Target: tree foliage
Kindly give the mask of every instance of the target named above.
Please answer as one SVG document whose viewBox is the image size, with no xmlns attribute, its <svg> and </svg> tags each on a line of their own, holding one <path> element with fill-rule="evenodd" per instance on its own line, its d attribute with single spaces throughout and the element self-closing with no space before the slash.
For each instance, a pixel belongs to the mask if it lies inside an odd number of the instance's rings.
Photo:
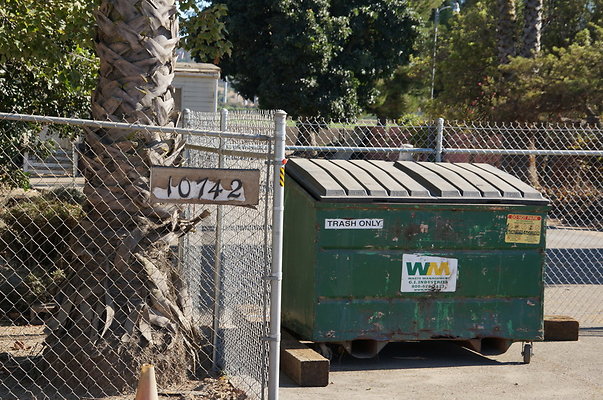
<svg viewBox="0 0 603 400">
<path fill-rule="evenodd" d="M 436 78 L 435 87 L 436 99 L 430 111 L 437 116 L 443 116 L 453 119 L 471 119 L 482 118 L 490 113 L 490 102 L 483 89 L 484 85 L 499 77 L 497 66 L 498 61 L 497 42 L 493 4 L 479 2 L 474 6 L 466 9 L 453 20 L 451 27 L 441 38 L 436 61 Z M 430 64 L 432 58 L 426 57 Z"/>
<path fill-rule="evenodd" d="M 532 121 L 543 120 L 552 121 L 568 118 L 574 119 L 585 118 L 592 123 L 597 123 L 598 116 L 603 115 L 603 27 L 592 25 L 577 34 L 573 43 L 564 48 L 555 47 L 545 54 L 534 58 L 514 57 L 508 65 L 502 66 L 501 70 L 513 78 L 510 84 L 502 86 L 495 83 L 485 89 L 493 100 L 493 112 L 502 120 L 517 120 Z"/>
<path fill-rule="evenodd" d="M 395 120 L 406 114 L 411 113 L 419 107 L 419 98 L 423 91 L 419 81 L 412 74 L 412 69 L 407 65 L 401 65 L 394 73 L 390 79 L 381 79 L 376 81 L 375 86 L 379 94 L 367 108 L 367 111 L 375 114 L 382 123 L 388 119 Z"/>
<path fill-rule="evenodd" d="M 186 16 L 181 23 L 182 31 L 182 46 L 191 52 L 191 55 L 197 60 L 203 62 L 208 62 L 219 63 L 223 57 L 231 55 L 232 51 L 232 43 L 225 38 L 227 34 L 223 20 L 229 10 L 225 4 L 216 4 L 202 8 L 193 0 L 184 0 L 180 2 L 180 10 Z"/>
<path fill-rule="evenodd" d="M 93 25 L 92 8 L 95 2 L 64 0 L 49 0 L 42 2 L 34 0 L 4 0 L 0 6 L 0 85 L 0 107 L 3 111 L 65 116 L 86 115 L 89 108 L 87 97 L 94 84 L 97 65 L 92 50 Z"/>
<path fill-rule="evenodd" d="M 495 1 L 477 1 L 470 7 L 464 8 L 462 13 L 452 20 L 451 27 L 439 42 L 436 81 L 436 98 L 429 110 L 432 116 L 442 116 L 455 119 L 487 119 L 501 121 L 516 121 L 563 120 L 569 118 L 589 118 L 594 122 L 601 114 L 601 92 L 603 88 L 601 84 L 603 52 L 600 27 L 601 1 L 566 3 L 545 0 L 543 14 L 543 46 L 538 56 L 531 59 L 520 57 L 510 57 L 507 65 L 501 65 L 497 57 L 496 16 Z M 429 54 L 421 58 L 424 64 L 430 59 Z M 556 15 L 561 10 L 565 10 L 566 15 Z M 585 25 L 584 20 L 594 21 Z M 565 31 L 568 35 L 562 40 Z"/>
<path fill-rule="evenodd" d="M 87 116 L 89 111 L 89 94 L 94 84 L 97 65 L 91 49 L 93 20 L 91 10 L 94 2 L 63 0 L 50 0 L 43 2 L 32 0 L 5 0 L 0 5 L 0 111 L 6 112 L 76 117 Z M 22 157 L 25 152 L 43 155 L 49 149 L 34 135 L 40 128 L 32 124 L 0 120 L 0 182 L 12 186 L 27 186 L 27 176 L 21 171 Z"/>
<path fill-rule="evenodd" d="M 601 25 L 603 14 L 603 0 L 574 0 L 570 1 L 562 0 L 544 0 L 543 32 L 542 45 L 544 50 L 548 51 L 553 49 L 553 47 L 564 47 L 571 43 L 575 40 L 577 34 L 587 28 L 589 23 L 595 23 Z"/>
<path fill-rule="evenodd" d="M 225 74 L 231 78 L 235 87 L 244 97 L 251 98 L 258 95 L 261 108 L 282 108 L 295 117 L 320 116 L 339 118 L 355 116 L 378 96 L 373 83 L 379 79 L 390 76 L 397 67 L 408 62 L 416 32 L 417 21 L 409 10 L 407 0 L 381 0 L 377 1 L 309 0 L 295 2 L 288 0 L 262 0 L 244 1 L 227 0 L 219 2 L 229 7 L 224 26 L 233 45 L 232 56 L 219 63 Z"/>
</svg>

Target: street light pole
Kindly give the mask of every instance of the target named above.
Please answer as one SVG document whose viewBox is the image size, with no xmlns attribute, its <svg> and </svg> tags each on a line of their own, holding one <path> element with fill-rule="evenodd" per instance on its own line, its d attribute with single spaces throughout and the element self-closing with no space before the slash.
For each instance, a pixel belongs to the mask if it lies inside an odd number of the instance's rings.
<svg viewBox="0 0 603 400">
<path fill-rule="evenodd" d="M 430 98 L 433 99 L 434 97 L 434 88 L 435 80 L 436 64 L 437 48 L 438 28 L 439 22 L 440 12 L 447 9 L 452 9 L 453 13 L 460 13 L 460 7 L 458 2 L 454 2 L 451 6 L 446 6 L 439 8 L 435 8 L 434 21 L 434 40 L 433 51 L 432 70 L 431 83 L 430 94 Z"/>
</svg>

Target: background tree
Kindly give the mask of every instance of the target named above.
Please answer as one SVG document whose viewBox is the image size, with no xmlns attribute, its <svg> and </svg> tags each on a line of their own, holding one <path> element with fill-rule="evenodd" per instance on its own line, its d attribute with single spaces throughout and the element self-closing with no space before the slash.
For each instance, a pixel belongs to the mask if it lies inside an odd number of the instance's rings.
<svg viewBox="0 0 603 400">
<path fill-rule="evenodd" d="M 261 108 L 282 108 L 295 117 L 321 116 L 332 118 L 354 117 L 376 97 L 374 82 L 380 78 L 387 77 L 400 65 L 408 61 L 416 34 L 415 27 L 416 21 L 409 12 L 408 2 L 399 0 L 381 0 L 377 1 L 309 0 L 300 2 L 257 0 L 244 2 L 227 0 L 218 2 L 229 6 L 225 24 L 229 40 L 233 43 L 232 56 L 219 63 L 225 75 L 230 76 L 234 86 L 246 99 L 258 95 Z"/>
<path fill-rule="evenodd" d="M 593 78 L 589 71 L 597 72 L 598 68 L 578 68 L 563 71 L 559 68 L 552 68 L 551 63 L 563 53 L 565 61 L 571 56 L 560 49 L 568 49 L 574 44 L 586 51 L 578 39 L 582 34 L 573 33 L 584 30 L 584 19 L 599 22 L 602 8 L 600 1 L 595 1 L 586 6 L 580 2 L 565 4 L 563 9 L 573 15 L 587 15 L 580 19 L 572 17 L 562 18 L 556 14 L 560 9 L 560 3 L 545 2 L 543 8 L 542 50 L 533 60 L 508 58 L 513 67 L 501 66 L 500 53 L 496 51 L 499 38 L 496 28 L 498 21 L 498 1 L 477 1 L 463 7 L 462 13 L 452 20 L 448 35 L 443 35 L 438 52 L 436 84 L 437 97 L 428 110 L 433 117 L 442 116 L 453 119 L 485 119 L 497 121 L 522 121 L 559 120 L 566 118 L 589 117 L 591 108 L 596 115 L 597 106 L 593 105 L 593 96 L 586 96 L 590 105 L 586 107 L 584 101 L 564 101 L 558 92 L 553 96 L 551 90 L 561 90 L 560 82 L 586 82 Z M 597 35 L 592 25 L 589 31 L 591 44 Z M 601 47 L 594 46 L 591 51 L 597 55 L 603 51 Z M 558 19 L 576 24 L 563 27 Z M 566 29 L 569 33 L 566 40 L 560 40 Z M 532 90 L 525 92 L 527 81 L 532 85 Z M 562 47 L 548 47 L 553 43 L 561 43 Z M 528 80 L 528 64 L 533 69 Z M 598 87 L 591 85 L 594 94 L 598 91 Z M 576 55 L 579 51 L 575 49 L 569 53 Z M 551 102 L 559 102 L 554 108 Z M 579 60 L 575 60 L 578 65 L 583 65 Z M 564 85 L 568 91 L 571 85 Z M 522 47 L 517 42 L 515 47 Z M 521 28 L 516 25 L 516 31 Z"/>
<path fill-rule="evenodd" d="M 89 117 L 89 94 L 94 86 L 94 78 L 98 64 L 92 50 L 92 9 L 95 3 L 87 1 L 50 0 L 43 2 L 32 0 L 7 0 L 0 3 L 0 111 L 7 112 L 72 117 Z M 27 152 L 43 157 L 50 148 L 40 142 L 37 133 L 41 128 L 35 124 L 0 121 L 0 183 L 12 186 L 28 187 L 28 179 L 22 170 L 23 154 Z M 61 133 L 67 135 L 74 132 L 62 129 Z"/>
<path fill-rule="evenodd" d="M 231 55 L 232 49 L 232 43 L 226 39 L 225 35 L 227 34 L 223 20 L 229 10 L 225 4 L 215 4 L 202 8 L 202 5 L 193 0 L 180 0 L 179 7 L 181 11 L 185 16 L 181 25 L 182 31 L 182 41 L 181 45 L 185 48 L 190 50 L 193 57 L 200 62 L 208 62 L 218 64 L 223 57 Z"/>
<path fill-rule="evenodd" d="M 519 57 L 513 58 L 509 64 L 500 69 L 514 77 L 513 84 L 503 88 L 496 83 L 484 88 L 492 93 L 494 111 L 499 119 L 510 121 L 520 118 L 524 121 L 562 121 L 567 119 L 574 120 L 585 118 L 592 124 L 600 124 L 599 116 L 603 113 L 603 27 L 592 24 L 576 35 L 572 44 L 563 48 L 556 48 L 538 57 L 529 58 Z M 494 92 L 498 93 L 495 97 Z"/>
<path fill-rule="evenodd" d="M 527 58 L 536 57 L 540 51 L 541 45 L 542 12 L 543 0 L 525 0 L 524 11 L 524 24 L 521 51 L 520 55 Z"/>
<path fill-rule="evenodd" d="M 509 58 L 516 55 L 515 28 L 516 23 L 515 0 L 496 0 L 497 22 L 496 28 L 497 38 L 498 60 L 500 65 L 508 63 Z"/>
<path fill-rule="evenodd" d="M 587 28 L 589 23 L 593 23 L 601 25 L 603 14 L 603 0 L 574 0 L 570 1 L 558 0 L 543 0 L 542 50 L 548 51 L 556 47 L 565 47 L 574 42 L 574 40 L 577 34 Z"/>
<path fill-rule="evenodd" d="M 367 106 L 366 111 L 373 113 L 379 121 L 380 125 L 385 126 L 387 119 L 396 120 L 405 115 L 413 112 L 419 107 L 420 97 L 423 92 L 422 87 L 416 77 L 412 75 L 413 71 L 409 66 L 399 66 L 390 79 L 381 79 L 376 81 L 375 87 L 379 94 L 369 106 Z"/>
<path fill-rule="evenodd" d="M 493 2 L 477 2 L 474 6 L 462 9 L 461 13 L 451 20 L 451 27 L 446 33 L 441 35 L 436 63 L 436 96 L 431 105 L 427 109 L 428 113 L 435 118 L 442 117 L 461 120 L 486 118 L 491 112 L 491 94 L 483 90 L 484 85 L 499 79 L 498 65 L 500 54 L 498 47 L 499 40 L 496 29 L 496 8 Z M 423 56 L 423 64 L 429 67 L 431 55 Z M 427 78 L 429 71 L 424 68 L 423 77 Z"/>
<path fill-rule="evenodd" d="M 429 19 L 434 17 L 434 9 L 442 6 L 442 0 L 409 0 L 409 8 L 413 10 L 415 16 L 418 20 L 416 31 L 417 35 L 413 44 L 413 50 L 408 63 L 398 66 L 394 72 L 388 77 L 380 78 L 374 83 L 377 94 L 364 111 L 374 114 L 380 120 L 380 124 L 384 125 L 386 119 L 398 120 L 404 118 L 417 119 L 409 114 L 421 111 L 423 99 L 429 94 L 429 81 L 421 79 L 421 74 L 431 72 L 431 65 L 425 64 L 425 59 L 418 58 L 414 55 L 433 50 L 433 27 L 428 23 Z M 451 10 L 447 9 L 440 13 L 440 26 L 445 29 L 452 14 Z"/>
<path fill-rule="evenodd" d="M 58 298 L 59 310 L 47 324 L 49 331 L 43 357 L 51 368 L 46 372 L 56 386 L 89 393 L 103 393 L 133 388 L 141 363 L 152 362 L 163 372 L 157 378 L 165 385 L 186 379 L 189 367 L 193 366 L 199 336 L 192 322 L 192 307 L 186 286 L 171 258 L 170 245 L 190 228 L 189 221 L 178 220 L 177 207 L 151 203 L 149 188 L 150 166 L 155 165 L 170 166 L 179 165 L 185 141 L 181 135 L 117 129 L 89 129 L 85 136 L 86 148 L 83 155 L 86 200 L 81 228 L 69 254 L 70 270 Z M 175 0 L 103 0 L 95 12 L 98 27 L 95 43 L 100 60 L 100 76 L 92 100 L 92 114 L 94 119 L 173 127 L 177 117 L 169 88 L 173 75 L 178 34 Z"/>
</svg>

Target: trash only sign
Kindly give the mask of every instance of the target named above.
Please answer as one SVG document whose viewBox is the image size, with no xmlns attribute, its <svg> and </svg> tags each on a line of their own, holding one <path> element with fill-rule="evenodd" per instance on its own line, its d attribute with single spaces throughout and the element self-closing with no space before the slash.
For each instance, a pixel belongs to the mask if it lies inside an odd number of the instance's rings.
<svg viewBox="0 0 603 400">
<path fill-rule="evenodd" d="M 416 254 L 404 254 L 402 261 L 402 273 L 401 292 L 455 292 L 458 273 L 458 260 L 453 258 L 448 258 L 438 257 Z"/>
</svg>

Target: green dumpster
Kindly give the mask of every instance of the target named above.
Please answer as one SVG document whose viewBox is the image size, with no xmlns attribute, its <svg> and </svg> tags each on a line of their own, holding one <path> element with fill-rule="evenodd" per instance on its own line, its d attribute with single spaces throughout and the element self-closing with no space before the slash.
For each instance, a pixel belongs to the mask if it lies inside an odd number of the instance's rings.
<svg viewBox="0 0 603 400">
<path fill-rule="evenodd" d="M 524 361 L 529 362 L 532 341 L 543 340 L 543 273 L 548 202 L 538 191 L 513 176 L 487 164 L 405 162 L 353 160 L 292 159 L 288 161 L 285 200 L 282 325 L 305 339 L 320 343 L 335 343 L 343 345 L 349 353 L 359 357 L 372 357 L 389 341 L 454 340 L 482 354 L 501 354 L 514 342 L 524 342 Z"/>
</svg>

